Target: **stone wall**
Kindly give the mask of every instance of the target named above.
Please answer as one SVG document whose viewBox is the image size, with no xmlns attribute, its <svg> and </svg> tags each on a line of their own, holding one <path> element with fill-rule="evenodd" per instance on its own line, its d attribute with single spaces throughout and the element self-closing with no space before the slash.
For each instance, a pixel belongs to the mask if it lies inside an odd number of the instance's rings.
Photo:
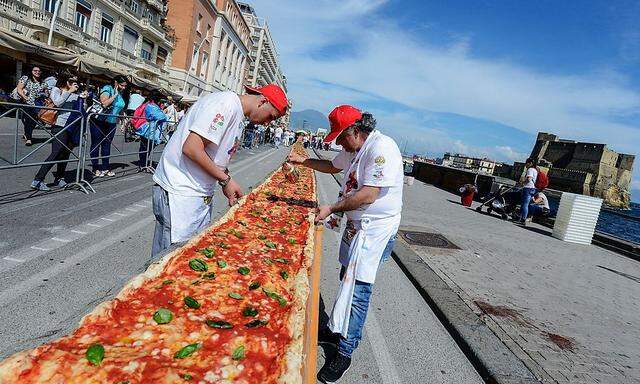
<svg viewBox="0 0 640 384">
<path fill-rule="evenodd" d="M 459 194 L 459 188 L 465 184 L 473 184 L 477 177 L 478 196 L 484 196 L 490 192 L 494 177 L 487 175 L 477 175 L 476 173 L 459 169 L 446 167 L 434 164 L 425 163 L 416 161 L 413 166 L 413 176 L 417 179 L 453 193 Z"/>
</svg>

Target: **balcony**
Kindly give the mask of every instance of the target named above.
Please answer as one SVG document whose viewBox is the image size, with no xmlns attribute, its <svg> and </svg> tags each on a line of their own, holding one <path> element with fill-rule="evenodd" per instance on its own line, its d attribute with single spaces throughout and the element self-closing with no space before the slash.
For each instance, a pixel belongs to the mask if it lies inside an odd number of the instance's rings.
<svg viewBox="0 0 640 384">
<path fill-rule="evenodd" d="M 30 7 L 27 6 L 16 0 L 0 0 L 0 14 L 6 17 L 8 16 L 13 19 L 22 20 L 29 22 L 30 20 Z"/>
<path fill-rule="evenodd" d="M 144 31 L 152 33 L 156 38 L 162 41 L 167 41 L 168 39 L 164 30 L 161 25 L 155 22 L 151 22 L 148 18 L 143 18 L 140 20 L 140 24 L 143 30 Z"/>
<path fill-rule="evenodd" d="M 167 73 L 168 73 L 162 65 L 159 65 L 149 60 L 138 58 L 136 67 L 141 70 L 143 70 L 150 73 L 154 75 L 163 75 Z"/>
<path fill-rule="evenodd" d="M 118 49 L 117 60 L 120 63 L 122 63 L 131 67 L 136 67 L 138 62 L 138 57 L 131 53 L 121 49 Z"/>
<path fill-rule="evenodd" d="M 158 0 L 147 0 L 149 5 L 153 7 L 162 12 L 164 12 L 165 8 L 165 7 L 162 1 Z"/>
</svg>

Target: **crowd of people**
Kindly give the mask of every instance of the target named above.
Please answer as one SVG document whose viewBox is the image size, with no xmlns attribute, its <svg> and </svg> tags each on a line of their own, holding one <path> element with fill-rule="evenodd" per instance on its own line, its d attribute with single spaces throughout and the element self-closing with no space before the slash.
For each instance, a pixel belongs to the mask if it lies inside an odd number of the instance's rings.
<svg viewBox="0 0 640 384">
<path fill-rule="evenodd" d="M 171 96 L 166 96 L 157 91 L 148 91 L 135 88 L 130 90 L 130 81 L 126 76 L 118 75 L 99 88 L 81 83 L 76 75 L 69 72 L 58 72 L 45 78 L 42 69 L 38 66 L 33 66 L 27 74 L 21 76 L 12 92 L 2 92 L 3 101 L 22 104 L 18 112 L 14 112 L 10 117 L 21 118 L 23 129 L 22 139 L 25 146 L 32 146 L 34 142 L 33 134 L 37 127 L 44 127 L 50 133 L 51 152 L 37 172 L 31 184 L 32 189 L 43 191 L 52 190 L 45 182 L 46 176 L 55 165 L 53 186 L 63 187 L 67 184 L 64 178 L 67 164 L 73 149 L 80 144 L 81 119 L 87 119 L 90 142 L 89 156 L 94 177 L 106 177 L 115 176 L 110 164 L 111 150 L 116 132 L 124 133 L 125 141 L 140 141 L 138 165 L 140 171 L 145 169 L 152 141 L 158 144 L 165 135 L 169 137 L 187 111 L 187 106 L 174 102 Z"/>
</svg>

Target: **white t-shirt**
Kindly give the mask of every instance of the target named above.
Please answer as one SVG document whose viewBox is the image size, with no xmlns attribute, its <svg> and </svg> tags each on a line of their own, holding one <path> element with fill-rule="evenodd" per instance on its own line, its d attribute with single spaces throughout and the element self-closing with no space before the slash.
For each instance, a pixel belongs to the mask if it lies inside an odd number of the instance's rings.
<svg viewBox="0 0 640 384">
<path fill-rule="evenodd" d="M 548 199 L 544 193 L 540 192 L 537 193 L 537 198 L 541 199 L 542 201 L 538 203 L 535 204 L 544 207 L 542 208 L 550 209 Z"/>
<path fill-rule="evenodd" d="M 359 190 L 363 185 L 381 187 L 380 192 L 376 200 L 372 204 L 362 206 L 357 210 L 345 212 L 348 218 L 354 220 L 359 220 L 365 217 L 373 219 L 380 218 L 385 218 L 401 214 L 402 208 L 402 198 L 404 175 L 402 158 L 399 148 L 393 139 L 380 133 L 376 140 L 360 158 L 356 181 L 356 172 L 344 176 L 343 182 L 347 182 L 347 195 L 352 189 Z M 333 166 L 339 169 L 345 170 L 349 168 L 352 161 L 355 157 L 355 153 L 349 153 L 343 149 L 332 161 Z"/>
<path fill-rule="evenodd" d="M 216 186 L 217 180 L 204 171 L 201 167 L 182 154 L 182 147 L 191 131 L 212 142 L 205 147 L 205 151 L 218 167 L 222 169 L 226 168 L 233 153 L 236 138 L 241 134 L 244 116 L 239 96 L 232 92 L 215 92 L 202 97 L 189 109 L 164 149 L 153 178 L 155 182 L 168 192 L 184 196 L 212 196 Z"/>
<path fill-rule="evenodd" d="M 283 131 L 282 128 L 279 127 L 275 129 L 275 137 L 280 139 L 281 138 L 282 138 Z"/>
<path fill-rule="evenodd" d="M 528 168 L 526 172 L 525 179 L 524 188 L 535 188 L 535 183 L 537 179 L 538 172 L 536 168 L 530 167 L 532 168 Z M 526 177 L 531 176 L 531 180 L 527 181 Z"/>
</svg>

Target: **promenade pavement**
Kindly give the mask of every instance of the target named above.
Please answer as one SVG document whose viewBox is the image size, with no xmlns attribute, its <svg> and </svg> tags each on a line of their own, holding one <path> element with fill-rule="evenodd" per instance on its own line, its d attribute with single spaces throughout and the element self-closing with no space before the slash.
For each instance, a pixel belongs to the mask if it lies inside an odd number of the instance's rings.
<svg viewBox="0 0 640 384">
<path fill-rule="evenodd" d="M 36 346 L 69 333 L 83 316 L 101 302 L 112 298 L 128 280 L 145 269 L 148 263 L 154 224 L 150 201 L 151 176 L 147 174 L 128 175 L 120 173 L 116 178 L 99 180 L 96 186 L 97 194 L 86 195 L 78 192 L 60 191 L 4 202 L 0 207 L 0 304 L 6 310 L 0 311 L 0 359 L 20 350 Z M 394 262 L 390 260 L 382 269 L 376 286 L 363 340 L 355 355 L 353 366 L 342 382 L 347 383 L 423 383 L 472 384 L 481 383 L 481 379 L 424 301 Z M 282 148 L 278 150 L 263 145 L 260 149 L 239 152 L 230 165 L 231 173 L 246 191 L 258 184 L 285 159 L 288 149 Z M 338 236 L 328 231 L 324 235 L 321 292 L 328 313 L 333 301 L 337 287 L 338 264 L 336 258 Z M 337 186 L 330 176 L 319 175 L 319 195 L 321 202 L 331 201 L 337 193 Z M 219 192 L 215 197 L 215 219 L 227 211 L 226 200 Z M 319 368 L 323 365 L 324 350 L 319 350 Z"/>
<path fill-rule="evenodd" d="M 459 197 L 430 185 L 416 181 L 414 185 L 405 187 L 402 228 L 442 234 L 461 249 L 446 249 L 418 246 L 410 246 L 526 365 L 545 383 L 640 383 L 640 263 L 598 247 L 566 243 L 551 237 L 551 230 L 534 224 L 527 227 L 520 227 L 497 217 L 479 213 L 460 204 Z"/>
</svg>

